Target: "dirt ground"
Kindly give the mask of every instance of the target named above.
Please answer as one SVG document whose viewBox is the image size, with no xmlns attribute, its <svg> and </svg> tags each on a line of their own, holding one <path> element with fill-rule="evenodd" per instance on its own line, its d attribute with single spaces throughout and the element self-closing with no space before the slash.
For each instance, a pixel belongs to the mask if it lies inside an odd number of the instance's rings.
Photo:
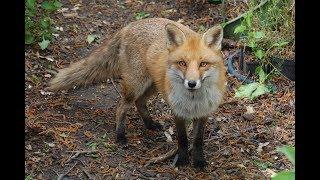
<svg viewBox="0 0 320 180">
<path fill-rule="evenodd" d="M 150 13 L 149 17 L 163 17 L 179 21 L 197 31 L 202 31 L 217 23 L 222 22 L 222 5 L 209 4 L 205 1 L 192 2 L 186 1 L 141 1 L 129 0 L 123 1 L 107 0 L 94 0 L 90 1 L 74 0 L 61 0 L 64 9 L 51 16 L 60 30 L 55 33 L 60 35 L 50 44 L 48 50 L 40 51 L 37 45 L 26 47 L 25 60 L 25 87 L 26 105 L 25 120 L 26 124 L 25 133 L 25 158 L 26 177 L 36 179 L 189 179 L 268 179 L 272 173 L 291 168 L 290 163 L 280 154 L 275 151 L 277 146 L 289 144 L 294 145 L 295 137 L 295 83 L 282 77 L 274 78 L 273 83 L 276 87 L 276 93 L 262 96 L 253 101 L 238 99 L 234 99 L 234 91 L 241 84 L 235 78 L 228 75 L 228 89 L 224 102 L 216 112 L 212 114 L 206 127 L 205 140 L 205 155 L 209 165 L 203 172 L 190 167 L 176 168 L 172 166 L 173 158 L 145 167 L 146 162 L 151 158 L 156 157 L 174 148 L 176 144 L 175 130 L 170 109 L 159 95 L 150 100 L 149 108 L 154 119 L 162 124 L 164 130 L 159 132 L 145 130 L 142 121 L 134 106 L 127 116 L 127 135 L 129 144 L 127 148 L 122 148 L 115 143 L 115 109 L 120 96 L 110 81 L 90 87 L 51 94 L 44 90 L 55 71 L 88 55 L 104 39 L 108 38 L 116 31 L 135 19 L 136 13 L 143 11 Z M 227 19 L 235 17 L 247 9 L 244 3 L 230 1 L 227 5 Z M 89 45 L 86 40 L 88 34 L 94 34 L 101 37 Z M 168 140 L 164 132 L 170 132 L 173 127 L 172 142 Z M 235 51 L 235 48 L 225 48 L 223 52 L 227 55 Z M 255 112 L 249 117 L 244 115 L 249 108 Z"/>
</svg>

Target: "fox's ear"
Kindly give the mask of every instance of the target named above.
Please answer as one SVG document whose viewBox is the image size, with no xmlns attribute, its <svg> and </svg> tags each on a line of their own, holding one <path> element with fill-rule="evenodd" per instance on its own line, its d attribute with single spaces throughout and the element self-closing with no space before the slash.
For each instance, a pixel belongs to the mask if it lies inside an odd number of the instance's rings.
<svg viewBox="0 0 320 180">
<path fill-rule="evenodd" d="M 218 25 L 215 25 L 215 26 L 211 28 L 206 32 L 204 34 L 202 38 L 205 44 L 209 46 L 209 47 L 217 50 L 221 50 L 221 45 L 223 37 L 223 30 L 222 26 Z"/>
<path fill-rule="evenodd" d="M 171 23 L 170 23 L 165 26 L 167 37 L 167 48 L 170 50 L 183 44 L 186 39 L 186 38 L 183 32 L 175 25 Z"/>
</svg>

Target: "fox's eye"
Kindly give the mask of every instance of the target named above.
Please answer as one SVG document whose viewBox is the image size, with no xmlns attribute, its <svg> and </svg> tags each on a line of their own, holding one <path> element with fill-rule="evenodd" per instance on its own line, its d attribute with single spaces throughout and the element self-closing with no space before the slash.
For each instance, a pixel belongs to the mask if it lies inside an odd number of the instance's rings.
<svg viewBox="0 0 320 180">
<path fill-rule="evenodd" d="M 181 66 L 186 66 L 186 63 L 183 61 L 178 61 L 178 64 Z"/>
<path fill-rule="evenodd" d="M 206 62 L 201 62 L 200 65 L 200 67 L 205 67 L 209 64 Z"/>
</svg>

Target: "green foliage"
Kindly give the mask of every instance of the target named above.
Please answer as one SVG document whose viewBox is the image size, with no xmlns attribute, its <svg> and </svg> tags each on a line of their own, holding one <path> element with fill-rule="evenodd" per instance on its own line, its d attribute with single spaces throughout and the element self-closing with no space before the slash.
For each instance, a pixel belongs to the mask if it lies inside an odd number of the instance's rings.
<svg viewBox="0 0 320 180">
<path fill-rule="evenodd" d="M 267 93 L 272 92 L 272 86 L 269 86 L 264 83 L 268 80 L 269 76 L 270 78 L 269 74 L 267 75 L 263 70 L 261 66 L 259 66 L 256 70 L 256 74 L 257 74 L 259 78 L 259 82 L 250 83 L 250 84 L 241 85 L 235 93 L 235 97 L 240 98 L 248 98 L 251 100 L 252 100 L 259 96 Z"/>
<path fill-rule="evenodd" d="M 137 13 L 136 14 L 135 19 L 138 20 L 140 20 L 148 17 L 151 15 L 149 13 L 142 11 Z"/>
<path fill-rule="evenodd" d="M 25 180 L 33 180 L 33 177 L 30 175 L 29 175 L 25 177 Z"/>
<path fill-rule="evenodd" d="M 241 35 L 241 40 L 244 45 L 249 47 L 252 49 L 253 53 L 261 62 L 265 64 L 266 59 L 271 56 L 276 56 L 283 57 L 286 50 L 287 51 L 293 51 L 291 44 L 292 45 L 294 41 L 294 13 L 293 0 L 271 0 L 263 6 L 253 12 L 253 8 L 258 5 L 262 1 L 258 0 L 249 1 L 249 10 L 247 14 L 244 19 L 239 26 L 235 28 L 234 33 Z"/>
<path fill-rule="evenodd" d="M 248 84 L 240 86 L 236 93 L 236 97 L 247 97 L 252 99 L 266 93 L 275 91 L 273 87 L 265 84 L 267 77 L 272 77 L 271 74 L 273 71 L 266 76 L 261 67 L 263 67 L 270 63 L 268 59 L 272 56 L 283 57 L 284 52 L 293 51 L 292 46 L 294 39 L 294 21 L 293 0 L 271 0 L 265 5 L 254 11 L 252 10 L 262 1 L 258 0 L 249 1 L 249 10 L 240 25 L 235 28 L 234 33 L 236 34 L 240 34 L 240 39 L 243 44 L 251 49 L 253 54 L 261 65 L 256 70 L 256 72 L 259 77 L 259 83 Z"/>
<path fill-rule="evenodd" d="M 40 6 L 36 0 L 25 0 L 25 44 L 29 45 L 33 44 L 37 42 L 42 50 L 46 49 L 53 38 L 52 34 L 55 30 L 53 27 L 54 22 L 53 21 L 50 17 L 50 15 L 56 11 L 58 9 L 62 7 L 62 5 L 59 0 L 46 0 L 41 3 L 41 5 Z"/>
<path fill-rule="evenodd" d="M 290 161 L 293 165 L 294 167 L 295 165 L 295 148 L 292 146 L 288 146 L 289 145 L 285 146 L 279 147 L 278 146 L 277 151 L 283 153 Z M 295 171 L 293 168 L 292 170 L 286 171 L 282 171 L 278 173 L 272 177 L 270 178 L 273 180 L 294 180 L 295 178 Z"/>
</svg>

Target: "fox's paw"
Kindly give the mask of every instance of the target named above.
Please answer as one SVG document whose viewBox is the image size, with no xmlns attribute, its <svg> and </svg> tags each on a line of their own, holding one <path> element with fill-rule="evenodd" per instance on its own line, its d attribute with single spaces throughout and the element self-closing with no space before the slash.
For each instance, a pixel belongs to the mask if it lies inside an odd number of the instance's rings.
<svg viewBox="0 0 320 180">
<path fill-rule="evenodd" d="M 209 164 L 204 160 L 206 159 L 194 159 L 193 162 L 193 167 L 199 169 L 203 169 Z"/>
<path fill-rule="evenodd" d="M 178 154 L 178 158 L 176 164 L 176 166 L 180 166 L 179 167 L 188 165 L 190 163 L 188 155 L 186 155 Z"/>
<path fill-rule="evenodd" d="M 128 142 L 128 141 L 125 135 L 117 135 L 116 140 L 117 143 L 122 146 L 126 146 Z"/>
<path fill-rule="evenodd" d="M 152 121 L 150 121 L 150 122 L 145 124 L 145 127 L 150 130 L 154 130 L 157 131 L 162 130 L 162 125 L 160 123 Z"/>
</svg>

